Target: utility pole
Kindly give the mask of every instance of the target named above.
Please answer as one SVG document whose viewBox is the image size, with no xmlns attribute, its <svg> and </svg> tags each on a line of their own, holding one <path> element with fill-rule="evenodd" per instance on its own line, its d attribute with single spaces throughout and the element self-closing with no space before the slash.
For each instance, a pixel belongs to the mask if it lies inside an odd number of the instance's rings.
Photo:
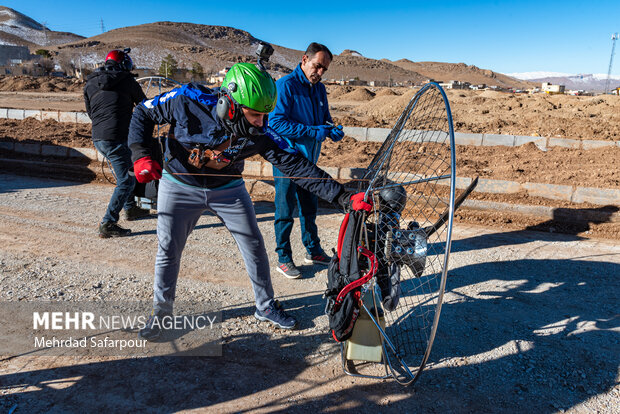
<svg viewBox="0 0 620 414">
<path fill-rule="evenodd" d="M 47 46 L 48 42 L 47 27 L 47 23 L 48 22 L 44 21 L 42 23 L 44 35 L 45 35 L 45 46 Z"/>
<path fill-rule="evenodd" d="M 612 48 L 609 65 L 607 77 L 605 85 L 605 94 L 608 94 L 609 89 L 610 77 L 612 69 L 612 66 L 615 48 L 616 41 L 619 37 L 618 33 L 614 33 L 611 38 L 612 42 Z"/>
<path fill-rule="evenodd" d="M 103 19 L 101 17 L 100 21 L 101 27 L 101 33 L 104 33 L 105 32 L 105 28 Z"/>
</svg>

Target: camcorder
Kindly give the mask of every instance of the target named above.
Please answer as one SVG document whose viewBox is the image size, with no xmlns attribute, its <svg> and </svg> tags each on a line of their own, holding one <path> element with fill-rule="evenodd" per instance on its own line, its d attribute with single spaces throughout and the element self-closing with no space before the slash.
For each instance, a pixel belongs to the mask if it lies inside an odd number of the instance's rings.
<svg viewBox="0 0 620 414">
<path fill-rule="evenodd" d="M 266 71 L 264 64 L 268 62 L 270 57 L 274 51 L 273 47 L 269 44 L 264 42 L 260 42 L 258 48 L 257 46 L 256 54 L 258 57 L 258 61 L 257 65 L 262 71 Z"/>
</svg>

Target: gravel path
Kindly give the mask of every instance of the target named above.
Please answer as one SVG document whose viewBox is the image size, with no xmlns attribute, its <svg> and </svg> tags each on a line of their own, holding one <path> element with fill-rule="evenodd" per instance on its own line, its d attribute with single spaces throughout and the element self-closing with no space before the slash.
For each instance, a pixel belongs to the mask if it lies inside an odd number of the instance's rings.
<svg viewBox="0 0 620 414">
<path fill-rule="evenodd" d="M 500 232 L 481 227 L 461 226 L 455 228 L 447 290 L 439 328 L 429 365 L 414 387 L 402 388 L 393 382 L 347 378 L 340 368 L 339 349 L 326 333 L 326 319 L 323 313 L 324 268 L 304 265 L 302 280 L 288 280 L 273 273 L 275 292 L 302 322 L 299 331 L 283 333 L 253 319 L 253 300 L 250 284 L 231 236 L 213 216 L 202 216 L 185 249 L 177 298 L 217 299 L 223 306 L 223 357 L 42 357 L 35 354 L 0 357 L 0 405 L 3 413 L 16 406 L 14 413 L 31 412 L 149 411 L 278 412 L 352 410 L 363 412 L 513 412 L 527 409 L 536 412 L 619 412 L 620 327 L 618 322 L 620 289 L 620 247 L 616 241 L 582 240 L 575 236 L 522 231 Z M 133 237 L 103 240 L 96 237 L 96 226 L 113 188 L 109 185 L 81 184 L 0 174 L 0 301 L 109 301 L 130 298 L 150 300 L 154 258 L 156 247 L 155 218 L 127 223 L 134 233 Z M 272 203 L 255 204 L 272 263 L 275 267 Z M 334 242 L 341 215 L 331 210 L 322 210 L 317 222 L 326 248 Z M 300 264 L 303 256 L 296 226 L 294 237 Z"/>
</svg>

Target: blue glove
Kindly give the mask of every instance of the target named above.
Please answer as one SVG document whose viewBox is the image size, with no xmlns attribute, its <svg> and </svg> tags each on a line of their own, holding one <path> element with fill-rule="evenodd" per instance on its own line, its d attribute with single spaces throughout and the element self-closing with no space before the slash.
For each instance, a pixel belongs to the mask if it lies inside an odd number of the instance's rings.
<svg viewBox="0 0 620 414">
<path fill-rule="evenodd" d="M 330 136 L 333 142 L 337 142 L 343 139 L 344 135 L 343 129 L 342 125 L 338 125 L 337 127 L 333 127 L 330 132 Z"/>
<path fill-rule="evenodd" d="M 329 136 L 332 130 L 332 127 L 326 125 L 323 125 L 319 126 L 315 126 L 316 134 L 315 138 L 318 142 L 322 142 L 327 138 L 325 137 Z"/>
</svg>

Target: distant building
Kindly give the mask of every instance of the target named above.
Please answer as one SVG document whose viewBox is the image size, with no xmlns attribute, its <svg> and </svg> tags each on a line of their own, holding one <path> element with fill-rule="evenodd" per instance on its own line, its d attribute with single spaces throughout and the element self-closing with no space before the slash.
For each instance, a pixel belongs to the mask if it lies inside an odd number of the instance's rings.
<svg viewBox="0 0 620 414">
<path fill-rule="evenodd" d="M 397 82 L 391 79 L 387 80 L 376 80 L 368 81 L 368 86 L 373 87 L 392 87 L 408 85 L 412 85 L 414 83 L 411 81 L 407 81 Z"/>
<path fill-rule="evenodd" d="M 330 79 L 321 81 L 325 84 L 330 85 L 338 85 L 345 86 L 343 85 L 360 86 L 366 86 L 372 83 L 373 84 L 369 86 L 376 86 L 377 81 L 373 81 L 369 82 L 364 80 L 356 79 L 347 79 L 341 78 L 343 79 Z"/>
<path fill-rule="evenodd" d="M 469 82 L 464 82 L 452 80 L 448 81 L 450 82 L 443 83 L 439 83 L 440 86 L 444 89 L 467 89 L 471 86 Z"/>
<path fill-rule="evenodd" d="M 542 91 L 548 94 L 563 94 L 565 91 L 565 85 L 555 85 L 548 82 L 543 82 L 542 85 Z"/>
<path fill-rule="evenodd" d="M 231 67 L 226 67 L 218 72 L 214 75 L 211 75 L 208 80 L 209 85 L 210 84 L 221 84 L 223 81 L 226 74 L 230 68 Z"/>
<path fill-rule="evenodd" d="M 369 83 L 367 81 L 358 79 L 351 79 L 348 81 L 348 85 L 355 86 L 365 86 Z"/>
<path fill-rule="evenodd" d="M 473 90 L 483 90 L 487 88 L 487 85 L 485 84 L 479 84 L 475 85 L 470 85 L 469 88 Z"/>
<path fill-rule="evenodd" d="M 0 66 L 9 65 L 16 65 L 21 64 L 33 58 L 29 51 L 28 47 L 24 46 L 16 46 L 0 45 Z"/>
</svg>

